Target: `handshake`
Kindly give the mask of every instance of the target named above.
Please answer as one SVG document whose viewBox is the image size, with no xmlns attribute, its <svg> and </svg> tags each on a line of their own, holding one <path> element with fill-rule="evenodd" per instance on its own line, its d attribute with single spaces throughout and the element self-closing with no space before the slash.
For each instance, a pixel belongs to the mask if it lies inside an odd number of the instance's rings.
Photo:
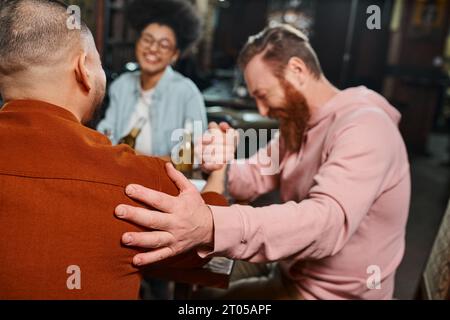
<svg viewBox="0 0 450 320">
<path fill-rule="evenodd" d="M 219 124 L 213 122 L 209 124 L 208 129 L 195 145 L 195 155 L 196 159 L 201 165 L 202 171 L 206 173 L 210 173 L 221 170 L 229 163 L 235 159 L 235 155 L 239 140 L 239 132 L 230 127 L 228 123 L 223 122 Z"/>
</svg>

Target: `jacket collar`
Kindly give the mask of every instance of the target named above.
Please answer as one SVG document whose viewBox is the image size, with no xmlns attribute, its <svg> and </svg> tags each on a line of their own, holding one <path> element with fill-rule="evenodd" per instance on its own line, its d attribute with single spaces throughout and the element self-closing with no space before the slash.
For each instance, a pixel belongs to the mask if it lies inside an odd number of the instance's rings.
<svg viewBox="0 0 450 320">
<path fill-rule="evenodd" d="M 73 122 L 80 123 L 74 114 L 64 108 L 47 102 L 35 100 L 14 100 L 4 104 L 0 112 L 14 112 L 37 113 L 49 115 L 54 116 L 68 120 Z"/>
</svg>

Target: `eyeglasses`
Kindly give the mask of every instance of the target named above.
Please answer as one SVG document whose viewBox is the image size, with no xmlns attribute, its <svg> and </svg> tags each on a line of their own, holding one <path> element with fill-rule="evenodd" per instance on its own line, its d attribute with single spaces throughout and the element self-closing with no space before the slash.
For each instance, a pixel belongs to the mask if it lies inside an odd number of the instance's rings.
<svg viewBox="0 0 450 320">
<path fill-rule="evenodd" d="M 146 34 L 147 35 L 142 35 L 139 41 L 142 46 L 146 48 L 152 48 L 155 43 L 158 45 L 158 49 L 163 53 L 168 53 L 173 51 L 174 47 L 174 45 L 167 39 L 161 39 L 157 41 L 153 36 Z"/>
</svg>

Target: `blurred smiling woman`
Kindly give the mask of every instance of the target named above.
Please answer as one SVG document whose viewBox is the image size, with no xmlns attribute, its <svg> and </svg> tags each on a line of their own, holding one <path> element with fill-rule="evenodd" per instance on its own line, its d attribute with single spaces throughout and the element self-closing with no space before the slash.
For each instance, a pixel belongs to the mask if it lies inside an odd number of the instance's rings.
<svg viewBox="0 0 450 320">
<path fill-rule="evenodd" d="M 172 132 L 176 129 L 183 128 L 187 119 L 194 121 L 201 121 L 203 128 L 207 128 L 206 112 L 204 103 L 201 93 L 192 81 L 172 69 L 171 65 L 175 64 L 179 57 L 187 53 L 194 43 L 200 38 L 201 30 L 201 22 L 193 6 L 187 0 L 136 0 L 127 9 L 128 19 L 135 29 L 140 32 L 140 37 L 136 44 L 135 51 L 136 57 L 140 67 L 139 71 L 124 74 L 111 84 L 110 93 L 110 104 L 106 113 L 105 119 L 100 122 L 97 129 L 101 132 L 108 133 L 113 143 L 117 143 L 140 123 L 142 127 L 135 146 L 136 151 L 143 154 L 159 156 L 168 156 L 178 141 L 171 141 Z"/>
</svg>

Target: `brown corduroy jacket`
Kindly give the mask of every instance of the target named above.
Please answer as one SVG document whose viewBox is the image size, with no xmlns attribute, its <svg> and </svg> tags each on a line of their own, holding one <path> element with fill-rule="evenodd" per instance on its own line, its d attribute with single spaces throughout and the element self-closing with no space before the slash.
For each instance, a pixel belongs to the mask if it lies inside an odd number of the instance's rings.
<svg viewBox="0 0 450 320">
<path fill-rule="evenodd" d="M 135 183 L 176 196 L 180 192 L 166 174 L 163 161 L 153 158 L 135 155 L 128 146 L 112 146 L 109 140 L 101 134 L 85 127 L 68 111 L 60 107 L 39 101 L 22 100 L 7 103 L 0 112 L 0 299 L 138 299 L 142 271 L 132 266 L 132 257 L 140 250 L 127 248 L 120 244 L 123 232 L 143 230 L 138 227 L 115 218 L 114 209 L 119 204 L 141 205 L 129 199 L 124 192 L 125 185 Z M 166 261 L 165 265 L 186 268 L 206 263 L 192 252 Z M 207 203 L 218 205 L 227 205 L 223 197 L 211 193 L 203 196 Z"/>
</svg>

